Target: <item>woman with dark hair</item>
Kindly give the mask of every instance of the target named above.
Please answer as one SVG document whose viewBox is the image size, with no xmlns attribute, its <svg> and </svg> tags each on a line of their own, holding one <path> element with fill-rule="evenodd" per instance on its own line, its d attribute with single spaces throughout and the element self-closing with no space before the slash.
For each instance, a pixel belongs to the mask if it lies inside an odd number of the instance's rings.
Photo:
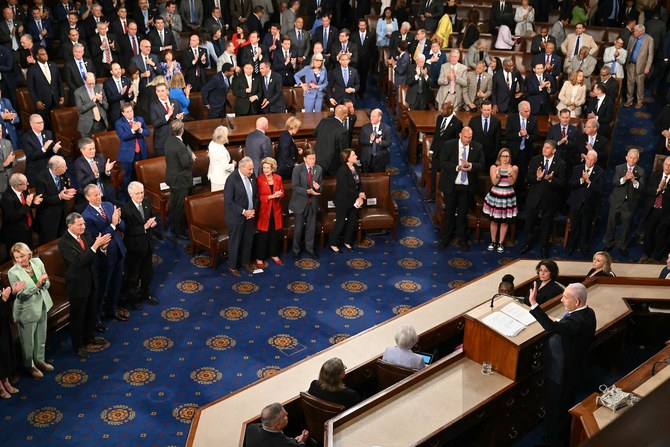
<svg viewBox="0 0 670 447">
<path fill-rule="evenodd" d="M 221 53 L 217 54 L 217 53 L 212 42 L 212 37 L 209 32 L 209 31 L 205 29 L 201 29 L 198 34 L 200 41 L 200 46 L 205 48 L 207 52 L 207 68 L 214 66 L 216 66 L 216 63 Z"/>
<path fill-rule="evenodd" d="M 515 289 L 514 281 L 515 279 L 513 275 L 509 274 L 505 274 L 502 278 L 500 283 L 498 287 L 498 293 L 503 293 L 512 296 L 514 295 Z"/>
<path fill-rule="evenodd" d="M 537 303 L 541 304 L 561 294 L 566 287 L 556 281 L 559 273 L 559 269 L 557 263 L 550 259 L 543 259 L 537 264 L 536 269 L 538 277 L 534 282 L 537 289 Z M 527 293 L 524 303 L 530 305 Z"/>
<path fill-rule="evenodd" d="M 344 247 L 349 251 L 353 251 L 354 234 L 358 224 L 358 219 L 359 209 L 365 204 L 366 196 L 362 188 L 361 175 L 360 168 L 355 164 L 358 159 L 356 154 L 352 149 L 348 148 L 341 151 L 341 157 L 342 165 L 339 169 L 336 176 L 336 186 L 333 199 L 336 209 L 336 223 L 330 238 L 330 249 L 333 253 L 340 254 L 341 250 L 338 246 L 340 235 L 344 230 Z"/>
<path fill-rule="evenodd" d="M 616 276 L 611 268 L 612 258 L 610 254 L 606 251 L 599 251 L 594 254 L 592 262 L 593 268 L 587 273 L 586 278 L 597 277 L 603 276 L 604 277 L 612 277 Z"/>
<path fill-rule="evenodd" d="M 487 71 L 491 76 L 494 76 L 495 74 L 503 69 L 502 62 L 500 58 L 496 56 L 495 56 L 493 57 L 492 57 L 488 66 Z"/>
<path fill-rule="evenodd" d="M 516 37 L 512 34 L 512 27 L 514 23 L 512 15 L 508 14 L 503 14 L 501 20 L 501 24 L 499 29 L 497 38 L 494 45 L 494 48 L 500 50 L 513 50 L 515 45 L 517 44 L 520 38 Z"/>
<path fill-rule="evenodd" d="M 247 29 L 245 25 L 238 25 L 236 28 L 236 33 L 234 33 L 231 39 L 235 49 L 236 56 L 240 47 L 245 46 L 249 44 L 248 33 Z"/>
<path fill-rule="evenodd" d="M 475 9 L 470 9 L 467 16 L 467 22 L 464 28 L 463 34 L 463 38 L 461 44 L 461 49 L 469 49 L 471 45 L 479 39 L 480 35 L 478 26 L 480 17 L 479 11 Z"/>
<path fill-rule="evenodd" d="M 389 42 L 392 32 L 397 31 L 399 28 L 397 20 L 393 17 L 393 12 L 390 7 L 386 7 L 383 12 L 382 17 L 378 20 L 376 30 L 377 39 L 376 44 L 379 47 L 389 46 Z"/>
<path fill-rule="evenodd" d="M 343 381 L 346 368 L 340 358 L 333 358 L 326 361 L 321 367 L 318 380 L 313 380 L 308 390 L 308 393 L 318 398 L 334 403 L 342 405 L 346 408 L 350 408 L 360 402 L 360 397 L 356 391 L 346 386 Z"/>
<path fill-rule="evenodd" d="M 216 55 L 216 61 L 222 55 L 225 50 L 226 41 L 223 35 L 221 27 L 217 25 L 212 25 L 209 30 L 211 37 L 211 43 L 213 48 Z"/>
<path fill-rule="evenodd" d="M 181 73 L 182 71 L 181 67 L 179 62 L 175 60 L 174 53 L 172 50 L 168 49 L 163 51 L 163 62 L 159 63 L 163 72 L 163 75 L 168 83 L 171 81 L 175 73 Z"/>
</svg>

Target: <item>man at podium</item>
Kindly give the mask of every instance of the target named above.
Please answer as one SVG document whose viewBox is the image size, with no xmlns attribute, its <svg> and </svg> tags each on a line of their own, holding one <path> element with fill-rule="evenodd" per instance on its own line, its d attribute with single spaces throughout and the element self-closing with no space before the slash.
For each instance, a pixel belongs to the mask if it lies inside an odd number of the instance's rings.
<svg viewBox="0 0 670 447">
<path fill-rule="evenodd" d="M 537 284 L 530 291 L 529 300 L 531 305 L 530 312 L 545 330 L 551 334 L 546 345 L 544 369 L 547 382 L 545 388 L 547 392 L 546 396 L 547 422 L 548 427 L 547 440 L 549 446 L 568 446 L 570 430 L 570 420 L 569 410 L 575 402 L 576 387 L 585 368 L 587 353 L 595 335 L 596 319 L 594 311 L 587 306 L 587 290 L 582 283 L 572 283 L 565 288 L 561 301 L 567 311 L 559 321 L 552 320 L 537 303 Z"/>
</svg>

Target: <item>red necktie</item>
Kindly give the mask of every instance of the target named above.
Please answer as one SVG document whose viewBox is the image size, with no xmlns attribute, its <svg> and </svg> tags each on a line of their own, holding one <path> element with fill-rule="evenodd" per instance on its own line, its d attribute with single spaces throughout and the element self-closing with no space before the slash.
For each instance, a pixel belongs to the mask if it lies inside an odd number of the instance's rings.
<svg viewBox="0 0 670 447">
<path fill-rule="evenodd" d="M 106 220 L 107 220 L 107 217 L 105 212 L 102 206 L 100 206 L 100 213 L 102 217 Z"/>
<path fill-rule="evenodd" d="M 136 154 L 139 153 L 140 153 L 140 147 L 137 134 L 136 136 L 135 134 L 135 148 L 134 150 Z M 131 128 L 132 130 L 132 125 L 133 121 L 129 121 L 129 125 Z"/>
<path fill-rule="evenodd" d="M 125 21 L 123 21 L 123 30 L 124 34 L 127 34 L 127 25 Z"/>
<path fill-rule="evenodd" d="M 166 111 L 169 113 L 169 104 L 167 101 L 165 104 Z"/>
<path fill-rule="evenodd" d="M 28 227 L 32 227 L 32 213 L 30 210 L 26 213 L 27 223 Z M 22 205 L 26 205 L 26 203 L 24 195 L 21 192 L 20 196 Z"/>
<path fill-rule="evenodd" d="M 83 240 L 82 241 L 81 237 L 78 237 L 77 239 L 79 244 L 83 251 L 84 249 L 85 251 L 85 244 Z"/>
<path fill-rule="evenodd" d="M 312 168 L 308 168 L 308 185 L 311 190 L 312 186 L 312 182 L 313 178 L 312 173 Z M 308 199 L 308 204 L 311 203 L 311 198 Z"/>
<path fill-rule="evenodd" d="M 561 132 L 562 138 L 565 138 L 566 136 L 565 127 L 562 126 L 561 129 L 562 129 Z"/>
<path fill-rule="evenodd" d="M 550 63 L 550 55 L 547 55 L 546 58 L 546 65 L 549 65 Z"/>
<path fill-rule="evenodd" d="M 138 50 L 136 38 L 137 37 L 133 36 L 131 38 L 132 47 L 134 56 L 137 56 L 138 54 Z"/>
</svg>

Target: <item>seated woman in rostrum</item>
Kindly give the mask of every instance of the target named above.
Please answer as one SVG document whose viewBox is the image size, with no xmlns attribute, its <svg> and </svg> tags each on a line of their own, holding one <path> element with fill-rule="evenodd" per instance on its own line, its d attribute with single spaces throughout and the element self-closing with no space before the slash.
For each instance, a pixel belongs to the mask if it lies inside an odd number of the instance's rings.
<svg viewBox="0 0 670 447">
<path fill-rule="evenodd" d="M 353 406 L 360 402 L 361 399 L 356 391 L 346 386 L 343 381 L 345 374 L 346 367 L 340 358 L 333 358 L 326 361 L 321 367 L 318 380 L 313 380 L 308 390 L 308 393 L 318 398 L 334 403 L 343 405 L 345 409 Z"/>
<path fill-rule="evenodd" d="M 550 259 L 543 259 L 537 264 L 536 269 L 538 277 L 534 282 L 535 282 L 537 289 L 537 303 L 541 304 L 561 294 L 566 287 L 556 281 L 559 274 L 559 269 L 557 263 Z M 527 294 L 524 303 L 530 306 Z"/>
<path fill-rule="evenodd" d="M 418 336 L 415 329 L 411 325 L 405 324 L 400 329 L 395 336 L 396 346 L 386 348 L 382 359 L 385 362 L 407 368 L 418 370 L 424 368 L 425 364 L 421 356 L 411 351 L 418 341 Z"/>
</svg>

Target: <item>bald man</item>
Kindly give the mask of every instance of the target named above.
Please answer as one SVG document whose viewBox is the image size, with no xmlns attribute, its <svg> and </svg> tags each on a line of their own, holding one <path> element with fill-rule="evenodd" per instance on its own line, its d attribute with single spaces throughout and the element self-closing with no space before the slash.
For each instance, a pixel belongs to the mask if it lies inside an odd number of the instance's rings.
<svg viewBox="0 0 670 447">
<path fill-rule="evenodd" d="M 259 117 L 256 122 L 256 129 L 249 134 L 246 140 L 245 151 L 245 155 L 249 157 L 253 162 L 254 166 L 253 170 L 255 176 L 259 176 L 261 172 L 261 161 L 266 157 L 272 157 L 272 144 L 270 139 L 266 134 L 268 127 L 268 120 L 264 117 Z"/>
</svg>

